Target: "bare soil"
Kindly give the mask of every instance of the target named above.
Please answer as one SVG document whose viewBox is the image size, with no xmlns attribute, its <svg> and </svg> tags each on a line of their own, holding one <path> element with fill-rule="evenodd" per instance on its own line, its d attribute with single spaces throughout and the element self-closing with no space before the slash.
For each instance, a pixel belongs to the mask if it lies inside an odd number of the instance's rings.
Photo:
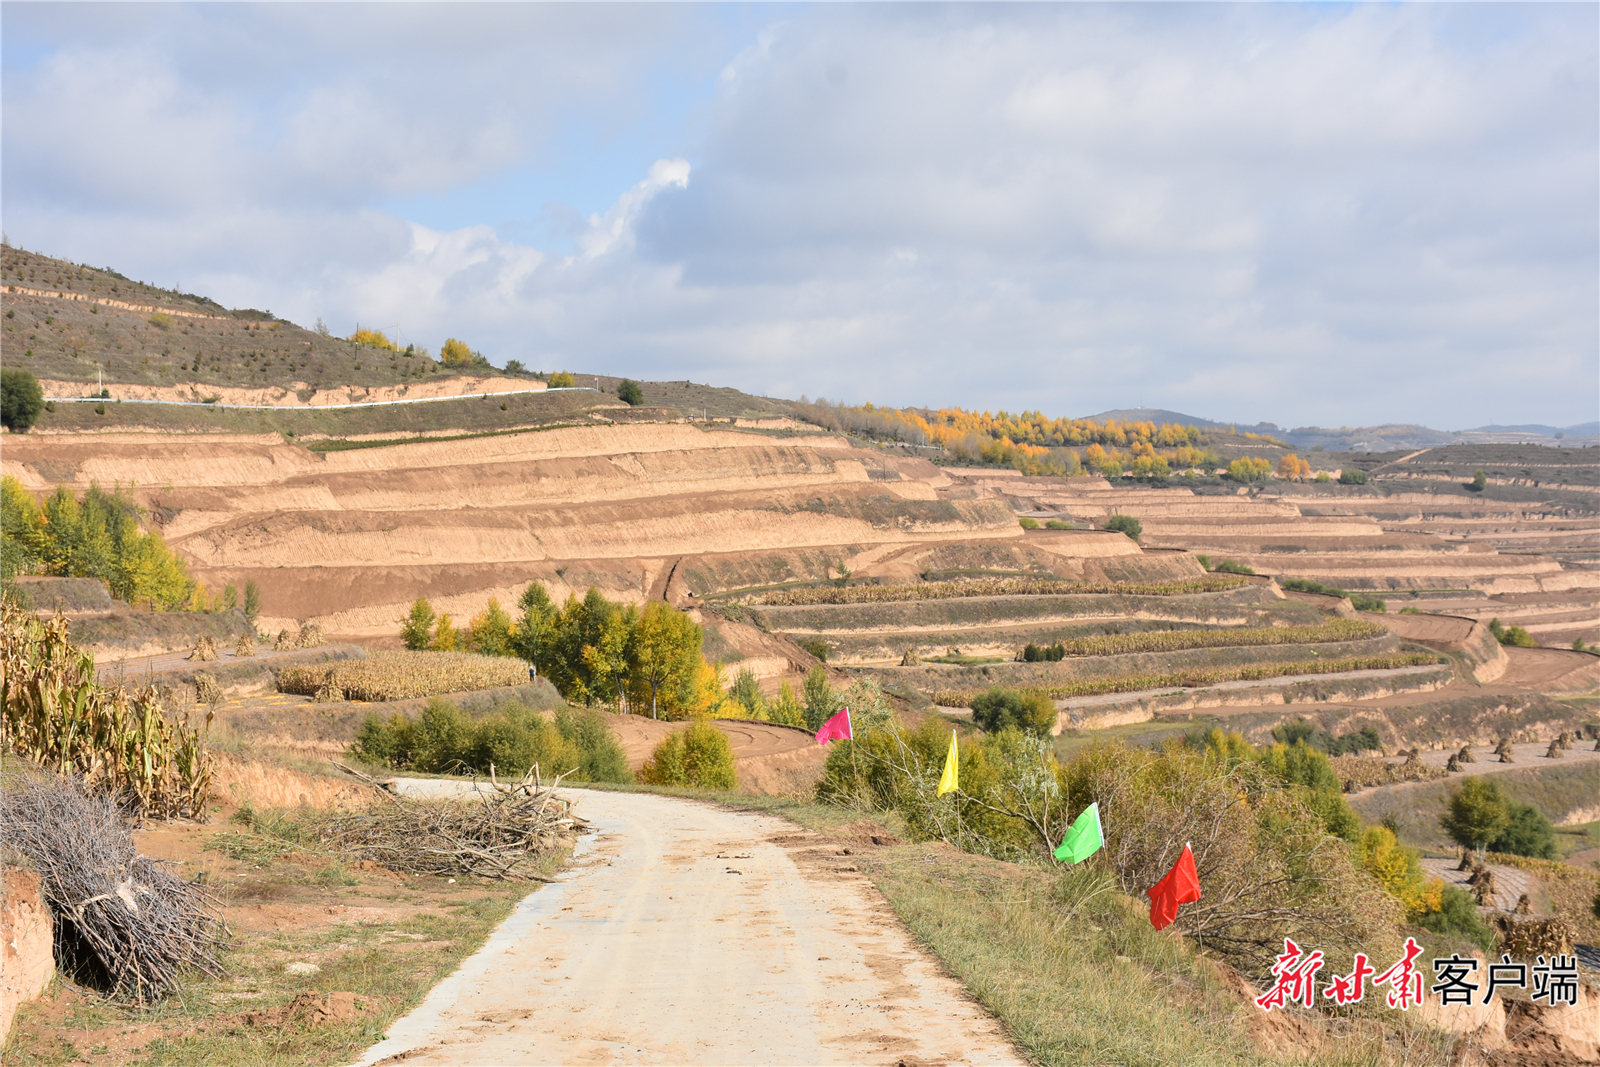
<svg viewBox="0 0 1600 1067">
<path fill-rule="evenodd" d="M 360 1063 L 454 1064 L 599 1063 L 990 1063 L 1021 1064 L 1000 1028 L 913 938 L 843 848 L 781 819 L 649 794 L 582 791 L 578 811 L 597 826 L 597 838 L 562 881 L 527 900 L 494 939 L 361 1058 Z"/>
</svg>

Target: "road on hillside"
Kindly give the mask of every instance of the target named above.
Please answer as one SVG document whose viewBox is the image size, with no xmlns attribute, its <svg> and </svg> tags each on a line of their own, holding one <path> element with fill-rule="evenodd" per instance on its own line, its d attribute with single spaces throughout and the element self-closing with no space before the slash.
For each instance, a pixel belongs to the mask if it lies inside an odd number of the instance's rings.
<svg viewBox="0 0 1600 1067">
<path fill-rule="evenodd" d="M 488 1065 L 628 1063 L 724 1064 L 1021 1063 L 998 1024 L 911 939 L 877 891 L 839 848 L 781 819 L 657 795 L 578 790 L 578 811 L 594 825 L 559 882 L 529 895 L 483 947 L 361 1058 L 360 1063 Z M 400 788 L 419 795 L 463 788 L 462 783 L 408 781 Z"/>
</svg>

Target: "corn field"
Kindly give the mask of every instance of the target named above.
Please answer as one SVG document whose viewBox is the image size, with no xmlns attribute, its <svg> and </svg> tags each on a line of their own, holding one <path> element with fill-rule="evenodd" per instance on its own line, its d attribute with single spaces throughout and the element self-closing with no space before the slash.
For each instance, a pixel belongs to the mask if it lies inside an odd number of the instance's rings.
<svg viewBox="0 0 1600 1067">
<path fill-rule="evenodd" d="M 67 620 L 59 615 L 46 622 L 8 603 L 0 605 L 0 665 L 4 704 L 0 720 L 0 747 L 59 775 L 75 775 L 89 788 L 105 788 L 132 801 L 141 816 L 159 818 L 203 816 L 212 774 L 212 763 L 203 743 L 211 715 L 200 729 L 190 727 L 186 713 L 181 719 L 171 719 L 156 688 L 149 686 L 133 690 L 96 683 L 93 657 L 70 644 Z"/>
<path fill-rule="evenodd" d="M 1362 640 L 1378 637 L 1387 631 L 1383 625 L 1364 620 L 1336 619 L 1320 625 L 1192 629 L 1094 635 L 1061 641 L 1066 656 L 1097 656 L 1149 652 L 1167 652 L 1202 648 L 1249 647 Z"/>
<path fill-rule="evenodd" d="M 1197 668 L 1173 673 L 1142 673 L 1076 680 L 1043 686 L 1016 686 L 1020 692 L 1041 694 L 1053 700 L 1084 696 L 1167 688 L 1196 688 L 1227 681 L 1256 680 L 1297 675 L 1335 674 L 1363 670 L 1385 670 L 1441 663 L 1441 657 L 1423 653 L 1404 653 L 1369 657 L 1356 657 L 1236 667 Z M 964 707 L 987 689 L 950 689 L 934 691 L 931 695 L 936 704 L 947 707 Z"/>
<path fill-rule="evenodd" d="M 1163 596 L 1225 591 L 1247 584 L 1247 579 L 1238 576 L 1211 574 L 1203 577 L 1160 583 L 1094 582 L 1049 578 L 986 578 L 889 585 L 868 585 L 837 587 L 818 587 L 775 591 L 756 598 L 759 604 L 765 606 L 839 605 L 1002 596 L 1085 594 L 1106 594 Z"/>
<path fill-rule="evenodd" d="M 516 658 L 445 652 L 415 651 L 371 651 L 365 659 L 344 661 L 331 664 L 288 667 L 279 674 L 278 687 L 281 692 L 309 696 L 321 702 L 345 700 L 374 702 L 422 697 L 516 685 L 527 681 L 527 662 Z"/>
</svg>

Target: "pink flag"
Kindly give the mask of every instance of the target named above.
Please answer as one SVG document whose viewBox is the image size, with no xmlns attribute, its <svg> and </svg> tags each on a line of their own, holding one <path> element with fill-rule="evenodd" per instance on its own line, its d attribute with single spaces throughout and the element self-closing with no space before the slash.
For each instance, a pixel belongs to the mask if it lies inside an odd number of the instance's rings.
<svg viewBox="0 0 1600 1067">
<path fill-rule="evenodd" d="M 848 707 L 842 709 L 823 724 L 816 734 L 816 740 L 819 745 L 824 745 L 833 740 L 848 739 L 853 739 L 853 733 L 851 727 Z"/>
</svg>

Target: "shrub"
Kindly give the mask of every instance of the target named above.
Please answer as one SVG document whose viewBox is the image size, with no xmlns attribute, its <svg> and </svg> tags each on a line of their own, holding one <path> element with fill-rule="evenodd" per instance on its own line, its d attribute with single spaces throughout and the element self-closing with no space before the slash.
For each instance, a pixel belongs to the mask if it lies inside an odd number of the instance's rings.
<svg viewBox="0 0 1600 1067">
<path fill-rule="evenodd" d="M 1166 873 L 1186 842 L 1191 842 L 1204 895 L 1201 901 L 1184 907 L 1177 922 L 1185 933 L 1254 973 L 1262 972 L 1281 948 L 1284 936 L 1313 941 L 1330 955 L 1346 958 L 1355 950 L 1388 952 L 1400 906 L 1355 864 L 1351 849 L 1325 831 L 1325 819 L 1306 805 L 1304 789 L 1283 788 L 1255 761 L 1226 762 L 1210 752 L 1175 746 L 1157 752 L 1112 743 L 1095 745 L 1079 754 L 1066 769 L 1066 783 L 1073 811 L 1098 801 L 1105 835 L 1104 860 L 1125 892 L 1138 897 Z"/>
<path fill-rule="evenodd" d="M 1392 829 L 1381 825 L 1365 829 L 1357 849 L 1357 858 L 1361 865 L 1405 910 L 1408 918 L 1415 919 L 1428 912 L 1440 910 L 1444 885 L 1441 880 L 1427 878 L 1421 868 L 1418 853 L 1400 844 Z"/>
<path fill-rule="evenodd" d="M 1351 485 L 1360 485 L 1367 484 L 1368 480 L 1367 472 L 1357 468 L 1341 469 L 1338 480 L 1340 484 Z"/>
<path fill-rule="evenodd" d="M 618 384 L 617 397 L 631 406 L 637 406 L 643 403 L 644 397 L 642 388 L 637 382 L 624 378 Z"/>
<path fill-rule="evenodd" d="M 798 642 L 801 648 L 818 660 L 825 663 L 828 659 L 830 650 L 826 641 L 821 638 L 812 638 Z"/>
<path fill-rule="evenodd" d="M 1105 530 L 1120 532 L 1138 542 L 1142 533 L 1142 524 L 1134 517 L 1122 514 L 1115 514 L 1108 519 L 1105 525 Z"/>
<path fill-rule="evenodd" d="M 767 703 L 754 673 L 749 667 L 739 669 L 729 694 L 733 701 L 737 705 L 751 718 L 762 720 L 767 719 Z"/>
<path fill-rule="evenodd" d="M 1039 522 L 1033 518 L 1024 516 L 1019 518 L 1019 525 L 1026 530 L 1037 530 L 1041 528 Z"/>
<path fill-rule="evenodd" d="M 350 753 L 367 762 L 429 773 L 462 773 L 520 775 L 537 765 L 542 778 L 566 773 L 571 781 L 599 781 L 625 783 L 632 780 L 623 751 L 602 712 L 562 707 L 549 717 L 514 701 L 500 705 L 496 712 L 474 723 L 451 703 L 435 697 L 415 721 L 398 711 L 387 719 L 370 713 L 359 727 Z"/>
<path fill-rule="evenodd" d="M 971 704 L 974 723 L 987 733 L 993 734 L 1009 728 L 1019 729 L 1037 733 L 1048 733 L 1056 722 L 1057 712 L 1053 702 L 1040 694 L 996 687 L 973 699 Z"/>
<path fill-rule="evenodd" d="M 1047 646 L 1040 646 L 1031 643 L 1025 646 L 1019 658 L 1024 662 L 1058 662 L 1065 658 L 1067 650 L 1064 644 L 1060 643 Z"/>
<path fill-rule="evenodd" d="M 1359 593 L 1352 593 L 1348 595 L 1353 607 L 1357 611 L 1377 613 L 1386 613 L 1386 601 L 1374 595 Z"/>
<path fill-rule="evenodd" d="M 1509 821 L 1505 829 L 1489 845 L 1490 851 L 1550 860 L 1558 858 L 1553 824 L 1537 807 L 1508 800 L 1507 808 Z"/>
<path fill-rule="evenodd" d="M 44 408 L 42 390 L 36 377 L 28 371 L 17 368 L 0 368 L 0 424 L 14 432 L 26 432 L 34 425 Z"/>
<path fill-rule="evenodd" d="M 566 371 L 560 371 L 551 375 L 548 382 L 549 388 L 571 388 L 575 387 L 575 379 L 571 373 Z"/>
<path fill-rule="evenodd" d="M 818 664 L 809 671 L 802 685 L 805 725 L 814 731 L 839 710 L 838 695 L 829 682 L 826 671 Z"/>
<path fill-rule="evenodd" d="M 775 699 L 768 704 L 767 713 L 769 721 L 782 725 L 805 726 L 807 722 L 806 709 L 799 701 L 789 681 L 786 679 L 781 682 L 779 693 Z"/>
<path fill-rule="evenodd" d="M 526 374 L 526 368 L 520 360 L 512 359 L 507 361 L 504 368 L 504 372 L 509 375 L 520 376 Z"/>
<path fill-rule="evenodd" d="M 1439 907 L 1414 918 L 1417 925 L 1436 934 L 1453 934 L 1461 936 L 1473 942 L 1487 954 L 1495 949 L 1498 939 L 1493 929 L 1483 922 L 1473 896 L 1466 890 L 1454 885 L 1443 885 Z"/>
<path fill-rule="evenodd" d="M 1060 520 L 1052 519 L 1045 522 L 1045 528 L 1051 530 L 1069 530 L 1074 528 L 1073 524 Z"/>
<path fill-rule="evenodd" d="M 1468 485 L 1472 490 L 1481 492 L 1485 489 L 1487 482 L 1487 476 L 1485 470 L 1479 469 L 1475 471 L 1472 481 Z"/>
<path fill-rule="evenodd" d="M 1538 647 L 1535 638 L 1524 627 L 1515 625 L 1505 629 L 1504 634 L 1500 639 L 1502 644 L 1517 647 L 1529 648 Z"/>
<path fill-rule="evenodd" d="M 680 731 L 676 731 L 660 742 L 639 773 L 639 780 L 649 784 L 690 787 L 730 791 L 736 787 L 736 775 L 731 744 L 725 735 L 709 722 L 699 721 Z"/>
<path fill-rule="evenodd" d="M 1216 572 L 1238 575 L 1252 576 L 1256 573 L 1251 566 L 1231 560 L 1222 560 L 1214 563 L 1211 569 Z"/>
</svg>

